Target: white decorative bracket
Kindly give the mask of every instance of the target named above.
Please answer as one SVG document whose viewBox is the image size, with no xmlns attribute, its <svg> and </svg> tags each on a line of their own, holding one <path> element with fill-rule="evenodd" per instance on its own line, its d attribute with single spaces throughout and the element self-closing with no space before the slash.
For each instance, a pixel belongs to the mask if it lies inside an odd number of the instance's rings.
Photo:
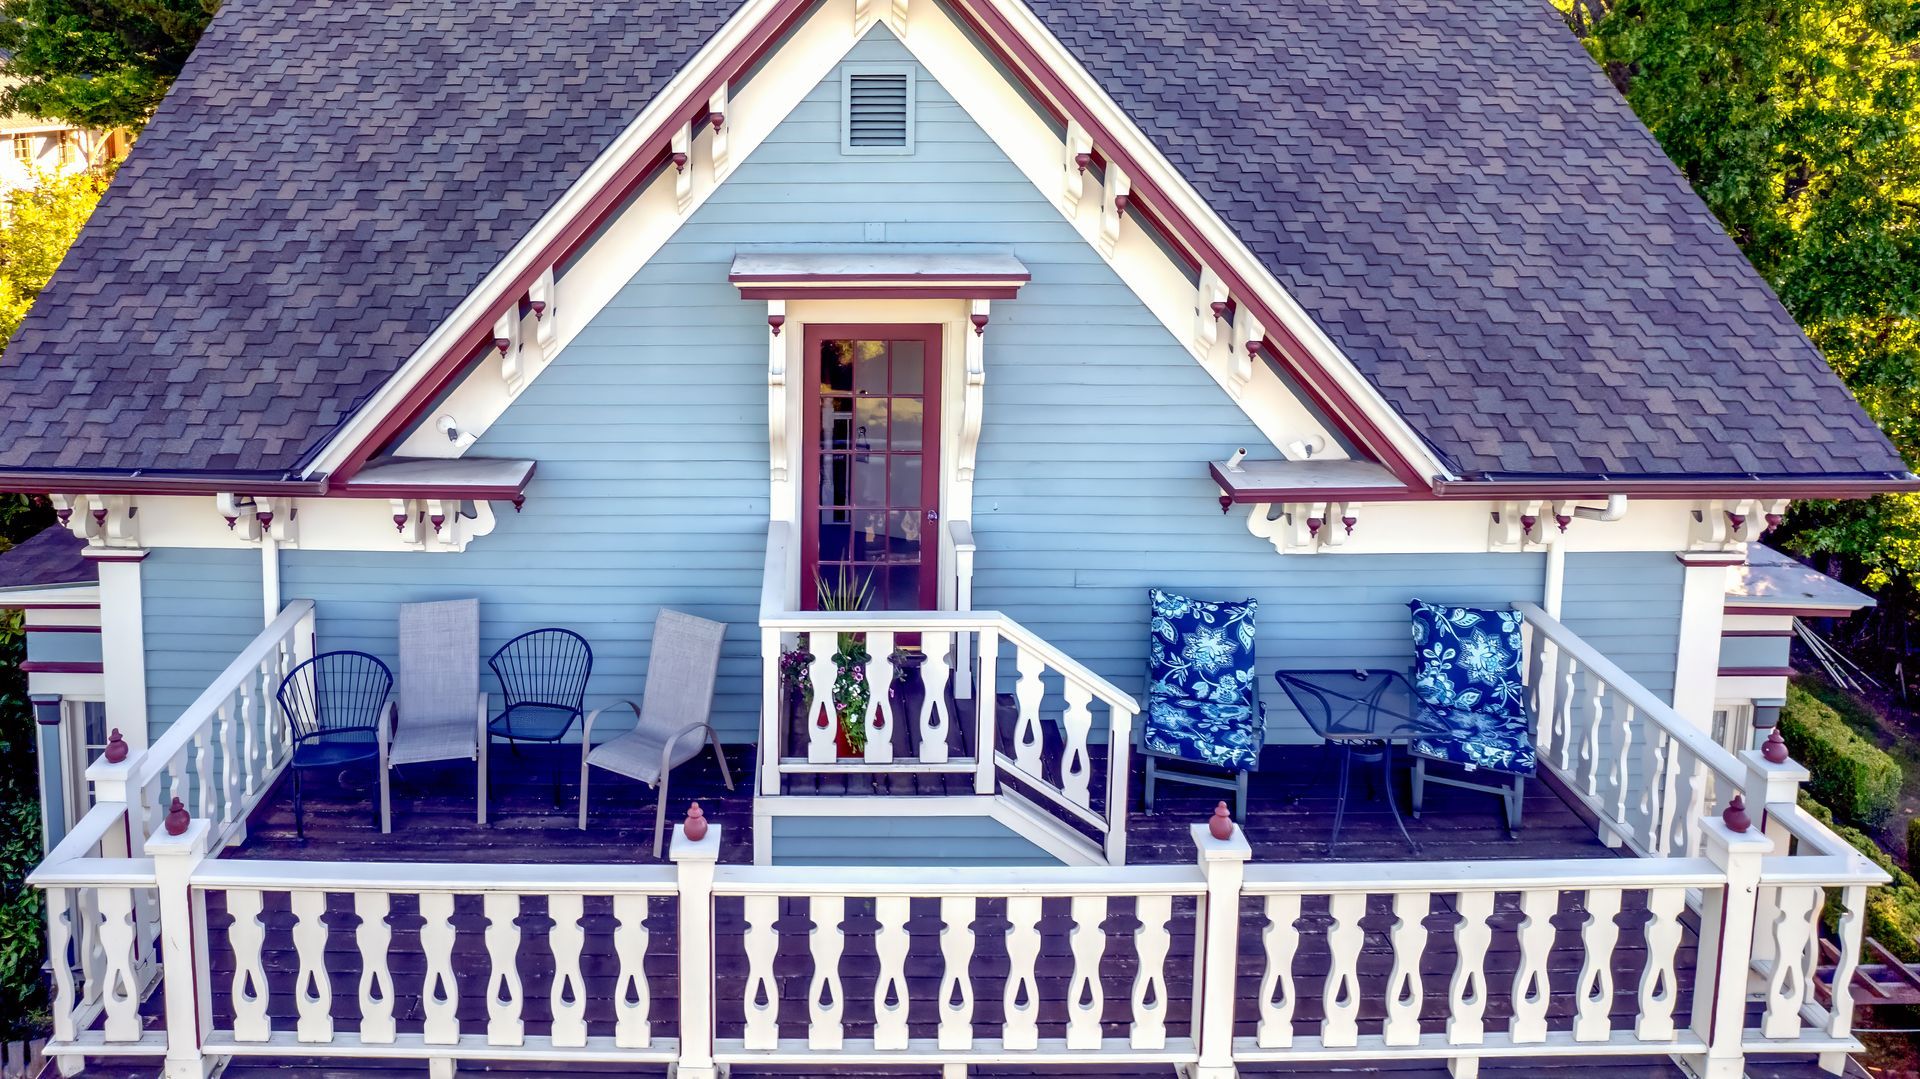
<svg viewBox="0 0 1920 1079">
<path fill-rule="evenodd" d="M 50 496 L 58 521 L 77 537 L 85 540 L 89 547 L 137 548 L 141 546 L 138 525 L 138 507 L 130 495 L 65 495 L 55 494 Z"/>
<path fill-rule="evenodd" d="M 525 368 L 522 348 L 520 318 L 516 305 L 497 317 L 494 326 L 491 347 L 499 357 L 501 375 L 510 396 L 516 396 L 527 383 L 528 373 Z"/>
<path fill-rule="evenodd" d="M 498 522 L 490 502 L 429 499 L 390 499 L 391 521 L 403 545 L 416 550 L 446 552 L 464 551 L 473 539 L 490 534 Z"/>
<path fill-rule="evenodd" d="M 712 132 L 710 147 L 712 170 L 716 182 L 727 174 L 729 164 L 729 138 L 730 126 L 726 120 L 729 106 L 727 85 L 723 82 L 709 98 L 708 107 Z"/>
<path fill-rule="evenodd" d="M 1232 385 L 1237 391 L 1252 380 L 1256 367 L 1255 360 L 1264 343 L 1264 325 L 1246 308 L 1242 307 L 1236 311 L 1234 337 L 1232 353 Z"/>
<path fill-rule="evenodd" d="M 970 485 L 974 477 L 983 417 L 985 372 L 984 359 L 984 334 L 990 319 L 990 300 L 979 299 L 970 301 L 969 326 L 966 332 L 965 364 L 961 422 L 958 438 L 958 479 Z"/>
<path fill-rule="evenodd" d="M 1217 273 L 1209 267 L 1202 269 L 1195 300 L 1195 349 L 1202 358 L 1210 356 L 1219 340 L 1219 328 L 1230 303 L 1229 291 Z"/>
<path fill-rule="evenodd" d="M 1110 259 L 1114 256 L 1121 234 L 1122 225 L 1131 199 L 1129 178 L 1118 166 L 1110 163 L 1106 171 L 1099 244 L 1102 255 Z"/>
<path fill-rule="evenodd" d="M 1501 502 L 1490 512 L 1489 527 L 1489 550 L 1493 552 L 1543 550 L 1551 543 L 1546 531 L 1553 526 L 1545 512 L 1549 507 L 1542 500 Z"/>
<path fill-rule="evenodd" d="M 232 493 L 221 493 L 216 495 L 216 510 L 233 536 L 242 542 L 257 543 L 261 538 L 261 528 L 255 513 L 255 501 L 251 498 Z"/>
<path fill-rule="evenodd" d="M 296 545 L 298 537 L 297 529 L 298 509 L 294 499 L 283 497 L 256 497 L 253 513 L 261 535 L 283 545 Z"/>
<path fill-rule="evenodd" d="M 1787 507 L 1786 500 L 1763 501 L 1752 499 L 1724 500 L 1715 499 L 1696 503 L 1691 514 L 1688 549 L 1694 551 L 1714 551 L 1743 552 L 1748 544 L 1758 541 L 1767 530 L 1779 522 Z"/>
<path fill-rule="evenodd" d="M 1080 205 L 1084 197 L 1087 180 L 1087 172 L 1092 158 L 1092 139 L 1076 120 L 1070 119 L 1063 149 L 1062 170 L 1063 174 L 1062 191 L 1064 208 L 1070 218 L 1077 216 Z"/>
<path fill-rule="evenodd" d="M 878 19 L 883 18 L 889 28 L 895 35 L 904 39 L 908 26 L 909 0 L 855 0 L 854 21 L 853 29 L 856 37 L 862 34 Z"/>
<path fill-rule="evenodd" d="M 685 214 L 690 208 L 693 196 L 693 181 L 691 152 L 693 140 L 693 127 L 690 121 L 674 132 L 671 138 L 669 163 L 675 171 L 675 195 L 678 212 Z"/>
<path fill-rule="evenodd" d="M 781 334 L 787 317 L 785 300 L 768 300 L 769 345 L 767 376 L 771 479 L 776 482 L 784 482 L 788 479 L 789 467 L 787 387 L 787 342 Z"/>
<path fill-rule="evenodd" d="M 1284 554 L 1313 554 L 1325 548 L 1345 546 L 1349 543 L 1358 524 L 1359 503 L 1320 502 L 1288 504 L 1259 503 L 1253 506 L 1248 519 L 1248 528 L 1252 534 L 1271 543 L 1277 552 Z"/>
<path fill-rule="evenodd" d="M 559 313 L 557 305 L 557 292 L 554 267 L 547 267 L 534 281 L 529 289 L 528 298 L 533 327 L 531 342 L 543 363 L 553 358 L 559 335 Z"/>
</svg>

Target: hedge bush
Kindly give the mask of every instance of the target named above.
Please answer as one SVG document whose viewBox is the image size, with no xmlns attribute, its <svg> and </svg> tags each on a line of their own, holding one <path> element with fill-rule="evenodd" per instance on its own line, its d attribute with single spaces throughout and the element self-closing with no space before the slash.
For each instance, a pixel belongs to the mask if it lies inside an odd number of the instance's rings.
<svg viewBox="0 0 1920 1079">
<path fill-rule="evenodd" d="M 1907 868 L 1910 873 L 1920 874 L 1920 815 L 1908 820 L 1907 835 Z"/>
<path fill-rule="evenodd" d="M 1870 889 L 1868 895 L 1864 935 L 1878 941 L 1899 958 L 1911 962 L 1920 961 L 1920 881 L 1903 869 L 1869 836 L 1857 829 L 1835 822 L 1831 811 L 1802 793 L 1800 806 L 1834 829 L 1836 833 L 1888 873 L 1892 880 L 1887 886 Z M 1839 907 L 1834 890 L 1830 890 L 1823 917 L 1830 930 L 1837 924 Z"/>
<path fill-rule="evenodd" d="M 1811 771 L 1809 790 L 1816 800 L 1833 809 L 1836 817 L 1845 823 L 1873 828 L 1885 822 L 1896 808 L 1903 781 L 1901 767 L 1892 757 L 1852 729 L 1835 710 L 1796 684 L 1788 687 L 1787 701 L 1778 725 L 1794 759 Z"/>
</svg>

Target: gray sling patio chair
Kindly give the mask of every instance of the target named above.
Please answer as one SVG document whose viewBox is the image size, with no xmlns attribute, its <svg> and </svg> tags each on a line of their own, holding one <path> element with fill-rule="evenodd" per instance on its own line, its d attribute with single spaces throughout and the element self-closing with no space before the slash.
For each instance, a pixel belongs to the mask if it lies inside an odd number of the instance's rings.
<svg viewBox="0 0 1920 1079">
<path fill-rule="evenodd" d="M 476 598 L 445 601 L 403 604 L 399 616 L 399 683 L 398 722 L 390 750 L 388 768 L 432 761 L 464 759 L 477 761 L 477 823 L 487 821 L 486 697 L 479 687 L 479 602 Z"/>
<path fill-rule="evenodd" d="M 601 767 L 657 788 L 653 855 L 661 856 L 670 770 L 698 755 L 705 743 L 712 745 L 728 790 L 734 788 L 720 743 L 709 721 L 725 624 L 662 608 L 656 618 L 641 705 L 625 699 L 607 707 L 625 706 L 635 712 L 636 727 L 595 748 L 591 743 L 595 721 L 606 708 L 596 709 L 586 717 L 583 733 L 578 828 L 587 828 L 589 767 Z"/>
</svg>

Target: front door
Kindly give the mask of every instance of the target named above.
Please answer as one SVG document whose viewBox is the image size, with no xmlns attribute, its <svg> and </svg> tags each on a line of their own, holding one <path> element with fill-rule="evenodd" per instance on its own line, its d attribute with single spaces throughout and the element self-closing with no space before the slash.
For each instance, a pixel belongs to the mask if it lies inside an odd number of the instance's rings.
<svg viewBox="0 0 1920 1079">
<path fill-rule="evenodd" d="M 819 609 L 819 586 L 866 594 L 865 610 L 934 610 L 938 605 L 940 327 L 915 325 L 807 326 L 804 345 L 806 351 L 801 604 L 804 609 Z"/>
</svg>

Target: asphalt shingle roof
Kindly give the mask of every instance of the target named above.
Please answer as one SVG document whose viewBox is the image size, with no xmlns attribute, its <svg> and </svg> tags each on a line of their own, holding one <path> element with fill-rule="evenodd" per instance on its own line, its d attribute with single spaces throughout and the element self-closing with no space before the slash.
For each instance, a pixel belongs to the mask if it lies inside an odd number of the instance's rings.
<svg viewBox="0 0 1920 1079">
<path fill-rule="evenodd" d="M 0 553 L 0 590 L 94 583 L 98 580 L 97 564 L 81 555 L 86 543 L 63 526 L 51 525 Z"/>
<path fill-rule="evenodd" d="M 1300 0 L 1174 5 L 1155 0 L 1029 0 L 1031 6 L 1439 454 L 1461 473 L 1826 474 L 1896 471 L 1905 467 L 1542 0 Z M 600 6 L 549 0 L 229 0 L 0 366 L 0 468 L 290 470 L 376 390 L 740 4 L 740 0 L 630 0 Z"/>
</svg>

